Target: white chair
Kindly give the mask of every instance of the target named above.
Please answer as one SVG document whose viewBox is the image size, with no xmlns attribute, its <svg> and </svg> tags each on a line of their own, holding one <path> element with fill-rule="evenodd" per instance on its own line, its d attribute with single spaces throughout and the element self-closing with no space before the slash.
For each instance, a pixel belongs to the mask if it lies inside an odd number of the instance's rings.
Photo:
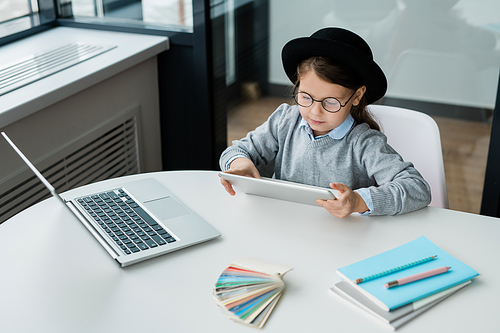
<svg viewBox="0 0 500 333">
<path fill-rule="evenodd" d="M 370 105 L 369 109 L 381 126 L 381 131 L 388 137 L 388 142 L 405 160 L 413 163 L 415 167 L 429 184 L 431 188 L 432 200 L 429 206 L 444 208 L 448 208 L 448 200 L 440 135 L 439 129 L 436 123 L 431 117 L 424 113 L 407 109 L 382 105 Z"/>
</svg>

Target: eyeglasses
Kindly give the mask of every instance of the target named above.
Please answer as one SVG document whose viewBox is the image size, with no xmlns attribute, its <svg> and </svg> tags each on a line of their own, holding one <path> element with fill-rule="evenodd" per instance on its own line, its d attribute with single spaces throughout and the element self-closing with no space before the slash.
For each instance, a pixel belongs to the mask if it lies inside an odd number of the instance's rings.
<svg viewBox="0 0 500 333">
<path fill-rule="evenodd" d="M 314 102 L 321 102 L 322 106 L 327 112 L 334 113 L 338 112 L 341 108 L 346 106 L 348 102 L 349 102 L 356 92 L 355 90 L 354 92 L 344 104 L 343 106 L 340 101 L 336 98 L 332 97 L 328 97 L 322 100 L 317 100 L 311 97 L 308 93 L 304 92 L 298 92 L 293 96 L 297 104 L 303 107 L 308 107 L 312 106 Z"/>
</svg>

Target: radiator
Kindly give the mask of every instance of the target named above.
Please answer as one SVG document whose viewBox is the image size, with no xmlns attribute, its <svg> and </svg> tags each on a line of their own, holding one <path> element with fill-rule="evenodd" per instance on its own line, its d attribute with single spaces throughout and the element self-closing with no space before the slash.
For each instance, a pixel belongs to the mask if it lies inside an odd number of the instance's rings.
<svg viewBox="0 0 500 333">
<path fill-rule="evenodd" d="M 140 172 L 139 136 L 138 131 L 139 106 L 134 106 L 105 123 L 97 127 L 74 140 L 49 153 L 40 160 L 32 161 L 35 165 L 59 193 L 87 184 L 106 179 L 133 174 Z M 0 181 L 0 223 L 19 212 L 51 196 L 48 191 L 31 170 L 26 167 L 13 175 Z"/>
</svg>

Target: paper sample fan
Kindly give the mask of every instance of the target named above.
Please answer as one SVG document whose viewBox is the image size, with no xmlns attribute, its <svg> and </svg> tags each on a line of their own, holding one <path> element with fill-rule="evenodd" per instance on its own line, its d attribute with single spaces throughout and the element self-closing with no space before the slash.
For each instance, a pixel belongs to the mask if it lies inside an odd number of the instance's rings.
<svg viewBox="0 0 500 333">
<path fill-rule="evenodd" d="M 285 287 L 282 276 L 293 268 L 268 263 L 255 259 L 245 258 L 241 258 L 234 261 L 222 272 L 215 285 L 213 293 L 216 303 L 222 310 L 226 316 L 238 322 L 255 327 L 262 328 L 274 308 L 282 295 Z"/>
</svg>

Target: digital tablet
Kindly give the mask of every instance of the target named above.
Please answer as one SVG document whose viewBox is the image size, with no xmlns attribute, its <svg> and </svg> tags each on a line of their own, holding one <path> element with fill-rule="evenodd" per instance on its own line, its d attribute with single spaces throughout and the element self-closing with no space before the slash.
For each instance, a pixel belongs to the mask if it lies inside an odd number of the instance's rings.
<svg viewBox="0 0 500 333">
<path fill-rule="evenodd" d="M 338 195 L 338 191 L 331 189 L 307 185 L 286 181 L 267 178 L 260 179 L 220 172 L 219 175 L 228 181 L 237 189 L 247 194 L 255 195 L 305 204 L 317 206 L 316 201 L 318 199 L 335 199 Z"/>
</svg>

